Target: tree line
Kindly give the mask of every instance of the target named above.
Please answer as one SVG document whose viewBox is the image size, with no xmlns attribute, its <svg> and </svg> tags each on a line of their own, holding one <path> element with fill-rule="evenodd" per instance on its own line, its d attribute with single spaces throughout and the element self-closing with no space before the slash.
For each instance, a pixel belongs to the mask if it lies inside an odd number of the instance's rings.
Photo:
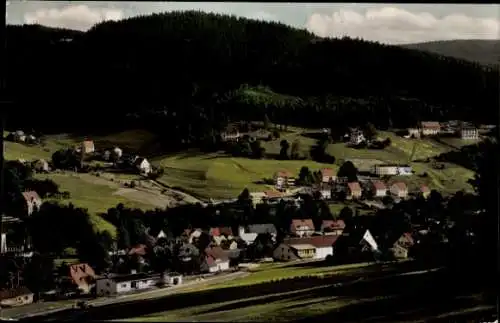
<svg viewBox="0 0 500 323">
<path fill-rule="evenodd" d="M 161 134 L 166 148 L 175 149 L 188 145 L 198 145 L 201 138 L 212 136 L 232 120 L 263 119 L 265 113 L 276 123 L 327 127 L 371 121 L 378 127 L 408 126 L 418 120 L 455 118 L 486 122 L 496 116 L 497 71 L 474 63 L 403 48 L 355 39 L 321 39 L 306 31 L 292 28 L 279 23 L 256 21 L 230 16 L 189 11 L 157 14 L 98 24 L 85 33 L 34 26 L 7 26 L 8 69 L 7 87 L 14 106 L 9 111 L 8 126 L 27 125 L 48 131 L 79 130 L 94 132 L 119 128 L 146 127 Z"/>
</svg>

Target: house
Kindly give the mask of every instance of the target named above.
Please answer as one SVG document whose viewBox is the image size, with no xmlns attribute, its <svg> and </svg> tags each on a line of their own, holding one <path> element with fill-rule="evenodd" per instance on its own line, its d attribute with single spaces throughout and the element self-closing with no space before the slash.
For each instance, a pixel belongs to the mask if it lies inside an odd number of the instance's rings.
<svg viewBox="0 0 500 323">
<path fill-rule="evenodd" d="M 399 198 L 406 198 L 408 194 L 408 190 L 406 184 L 402 182 L 396 182 L 391 185 L 390 190 L 391 194 Z"/>
<path fill-rule="evenodd" d="M 263 192 L 265 193 L 265 197 L 264 199 L 268 201 L 275 201 L 280 199 L 283 197 L 283 193 L 278 191 L 270 190 Z"/>
<path fill-rule="evenodd" d="M 285 239 L 273 252 L 273 259 L 281 261 L 288 261 L 302 259 L 324 259 L 328 256 L 333 256 L 333 245 L 337 239 L 337 236 L 331 235 L 329 236 L 318 236 L 302 238 L 293 238 Z"/>
<path fill-rule="evenodd" d="M 162 282 L 164 285 L 171 286 L 181 285 L 183 282 L 183 277 L 181 274 L 174 272 L 170 272 L 163 275 L 163 276 Z"/>
<path fill-rule="evenodd" d="M 333 199 L 332 198 L 332 194 L 333 186 L 325 183 L 321 183 L 320 185 L 315 185 L 313 188 L 313 192 L 319 192 L 319 195 L 320 193 L 322 199 L 327 200 Z"/>
<path fill-rule="evenodd" d="M 13 137 L 14 141 L 17 142 L 25 142 L 26 140 L 26 136 L 23 130 L 18 130 L 14 132 Z"/>
<path fill-rule="evenodd" d="M 214 227 L 209 230 L 209 234 L 212 236 L 216 236 L 217 237 L 219 236 L 232 237 L 233 235 L 232 229 L 229 227 Z"/>
<path fill-rule="evenodd" d="M 460 136 L 462 140 L 477 140 L 479 137 L 479 132 L 477 128 L 472 126 L 462 126 L 460 130 Z"/>
<path fill-rule="evenodd" d="M 97 278 L 95 286 L 97 295 L 104 296 L 120 294 L 135 291 L 148 289 L 154 287 L 159 281 L 161 277 L 157 274 L 153 275 L 145 273 L 135 273 L 137 274 L 119 275 L 111 275 Z"/>
<path fill-rule="evenodd" d="M 398 165 L 392 164 L 375 164 L 372 169 L 372 173 L 378 176 L 391 176 L 398 175 Z"/>
<path fill-rule="evenodd" d="M 360 184 L 357 182 L 349 182 L 347 185 L 348 188 L 347 193 L 347 198 L 350 199 L 357 199 L 361 197 L 362 195 L 362 190 Z"/>
<path fill-rule="evenodd" d="M 322 178 L 322 182 L 325 183 L 330 183 L 330 182 L 335 180 L 335 177 L 334 170 L 330 168 L 324 168 L 320 170 Z"/>
<path fill-rule="evenodd" d="M 428 186 L 422 185 L 420 188 L 420 192 L 419 192 L 422 197 L 424 198 L 428 198 L 428 195 L 429 197 L 431 191 L 430 190 Z"/>
<path fill-rule="evenodd" d="M 27 215 L 31 215 L 34 211 L 38 210 L 42 204 L 42 201 L 38 194 L 34 191 L 27 191 L 22 193 L 23 196 L 26 203 L 27 213 Z"/>
<path fill-rule="evenodd" d="M 394 235 L 388 238 L 388 242 L 389 250 L 394 257 L 398 259 L 404 259 L 408 258 L 409 250 L 414 244 L 414 240 L 411 233 L 404 233 L 400 235 Z"/>
<path fill-rule="evenodd" d="M 238 141 L 241 136 L 242 136 L 239 131 L 237 127 L 233 125 L 228 125 L 230 126 L 226 127 L 225 131 L 221 132 L 221 140 L 224 142 L 234 141 Z"/>
<path fill-rule="evenodd" d="M 86 294 L 89 293 L 95 281 L 96 275 L 93 269 L 86 263 L 80 263 L 76 264 L 67 265 L 69 271 L 69 275 L 63 278 L 63 283 L 65 283 L 72 289 L 76 289 L 78 292 Z"/>
<path fill-rule="evenodd" d="M 123 155 L 123 150 L 118 147 L 114 147 L 113 151 L 112 152 L 114 156 L 116 159 L 120 159 Z"/>
<path fill-rule="evenodd" d="M 84 154 L 91 154 L 95 152 L 95 146 L 93 141 L 91 140 L 86 140 L 84 141 L 83 141 L 81 149 Z"/>
<path fill-rule="evenodd" d="M 12 307 L 30 304 L 33 303 L 33 298 L 34 294 L 26 287 L 21 287 L 17 288 L 0 290 L 0 308 L 7 307 Z"/>
<path fill-rule="evenodd" d="M 49 164 L 45 159 L 39 159 L 34 162 L 33 165 L 34 170 L 38 173 L 46 173 L 50 171 Z"/>
<path fill-rule="evenodd" d="M 387 188 L 385 184 L 381 181 L 373 181 L 371 186 L 373 197 L 378 198 L 379 198 L 383 197 L 387 195 Z"/>
<path fill-rule="evenodd" d="M 229 269 L 229 258 L 227 253 L 221 247 L 217 246 L 218 247 L 210 247 L 205 249 L 206 258 L 206 262 L 208 266 L 208 272 L 212 273 L 224 271 Z"/>
<path fill-rule="evenodd" d="M 357 145 L 365 141 L 365 139 L 364 135 L 362 131 L 356 128 L 350 130 L 350 136 L 349 143 L 352 145 Z"/>
<path fill-rule="evenodd" d="M 314 223 L 313 223 L 312 219 L 293 219 L 291 224 L 290 227 L 290 233 L 299 237 L 308 236 L 312 235 L 315 231 Z"/>
<path fill-rule="evenodd" d="M 145 174 L 146 175 L 152 172 L 152 167 L 151 165 L 146 158 L 145 158 L 140 157 L 136 158 L 134 162 L 134 166 L 136 167 L 141 174 Z"/>
<path fill-rule="evenodd" d="M 340 219 L 338 220 L 324 220 L 322 221 L 321 230 L 324 234 L 339 235 L 341 235 L 346 226 L 344 221 Z"/>
<path fill-rule="evenodd" d="M 351 230 L 344 230 L 343 234 L 337 239 L 333 247 L 334 257 L 342 261 L 348 260 L 362 260 L 373 257 L 373 253 L 379 251 L 379 246 L 369 230 L 365 229 L 353 229 Z"/>
<path fill-rule="evenodd" d="M 421 129 L 417 128 L 408 128 L 408 136 L 411 138 L 416 138 L 416 139 L 420 138 L 421 134 Z"/>
<path fill-rule="evenodd" d="M 411 166 L 407 165 L 401 165 L 397 167 L 397 171 L 399 176 L 409 176 L 413 175 L 413 171 Z"/>
<path fill-rule="evenodd" d="M 275 185 L 276 188 L 279 189 L 286 187 L 287 181 L 288 183 L 288 178 L 294 177 L 293 176 L 290 172 L 286 171 L 279 171 L 275 173 L 273 177 Z"/>
<path fill-rule="evenodd" d="M 439 122 L 431 121 L 423 121 L 425 122 L 421 122 L 422 135 L 427 136 L 436 135 L 440 133 L 441 127 Z"/>
<path fill-rule="evenodd" d="M 258 234 L 264 234 L 269 233 L 274 239 L 276 236 L 277 232 L 276 227 L 272 224 L 252 224 L 254 225 L 249 225 L 245 227 L 241 226 L 239 228 L 239 232 L 238 234 L 241 239 L 245 241 L 248 245 L 254 242 Z"/>
<path fill-rule="evenodd" d="M 253 192 L 249 194 L 251 195 L 250 196 L 254 205 L 259 204 L 263 202 L 263 200 L 266 196 L 265 192 Z"/>
</svg>

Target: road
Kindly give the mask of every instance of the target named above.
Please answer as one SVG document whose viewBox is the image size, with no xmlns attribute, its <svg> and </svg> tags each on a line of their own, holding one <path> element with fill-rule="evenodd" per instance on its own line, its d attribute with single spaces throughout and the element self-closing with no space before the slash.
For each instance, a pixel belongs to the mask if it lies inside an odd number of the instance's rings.
<svg viewBox="0 0 500 323">
<path fill-rule="evenodd" d="M 150 290 L 143 292 L 112 297 L 102 297 L 88 301 L 88 304 L 95 306 L 101 306 L 120 303 L 121 302 L 137 300 L 152 299 L 170 295 L 183 291 L 185 289 L 198 285 L 213 284 L 228 281 L 237 278 L 245 277 L 249 272 L 237 272 L 235 273 L 223 274 L 215 276 L 202 280 L 193 280 L 181 285 L 158 289 Z M 46 315 L 72 309 L 75 304 L 78 300 L 74 299 L 54 302 L 48 302 L 36 303 L 24 306 L 0 310 L 0 318 L 6 318 L 18 319 L 29 318 L 34 318 L 42 315 Z"/>
</svg>

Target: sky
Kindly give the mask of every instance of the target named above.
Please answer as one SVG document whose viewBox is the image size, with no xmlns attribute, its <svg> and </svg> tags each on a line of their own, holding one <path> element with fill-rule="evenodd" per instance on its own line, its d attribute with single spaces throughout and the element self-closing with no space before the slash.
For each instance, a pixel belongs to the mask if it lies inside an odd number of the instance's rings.
<svg viewBox="0 0 500 323">
<path fill-rule="evenodd" d="M 373 4 L 337 3 L 333 4 L 323 3 L 319 4 L 307 3 L 273 3 L 189 2 L 136 2 L 32 1 L 11 0 L 7 2 L 7 24 L 39 24 L 49 26 L 85 30 L 104 20 L 117 20 L 133 16 L 180 10 L 196 10 L 241 16 L 247 18 L 281 22 L 294 27 L 307 29 L 321 37 L 357 37 L 367 40 L 391 44 L 400 44 L 442 40 L 465 39 L 500 39 L 500 4 L 469 4 L 463 5 L 449 4 Z"/>
</svg>

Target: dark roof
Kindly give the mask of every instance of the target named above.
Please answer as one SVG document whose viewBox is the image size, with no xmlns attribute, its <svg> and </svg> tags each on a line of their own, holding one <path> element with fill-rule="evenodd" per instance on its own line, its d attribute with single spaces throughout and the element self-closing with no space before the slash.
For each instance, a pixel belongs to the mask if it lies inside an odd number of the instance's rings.
<svg viewBox="0 0 500 323">
<path fill-rule="evenodd" d="M 283 243 L 287 244 L 288 245 L 307 244 L 312 245 L 316 247 L 327 247 L 332 246 L 335 242 L 337 240 L 338 236 L 328 235 L 326 236 L 317 236 L 302 238 L 292 238 L 284 239 Z"/>
<path fill-rule="evenodd" d="M 10 289 L 0 290 L 0 300 L 4 300 L 19 297 L 17 296 L 22 296 L 32 294 L 32 292 L 26 287 L 19 287 L 21 288 Z"/>
<path fill-rule="evenodd" d="M 157 278 L 160 276 L 158 274 L 138 273 L 134 274 L 122 275 L 117 276 L 109 277 L 116 282 L 136 281 L 139 280 L 152 279 Z"/>
</svg>

